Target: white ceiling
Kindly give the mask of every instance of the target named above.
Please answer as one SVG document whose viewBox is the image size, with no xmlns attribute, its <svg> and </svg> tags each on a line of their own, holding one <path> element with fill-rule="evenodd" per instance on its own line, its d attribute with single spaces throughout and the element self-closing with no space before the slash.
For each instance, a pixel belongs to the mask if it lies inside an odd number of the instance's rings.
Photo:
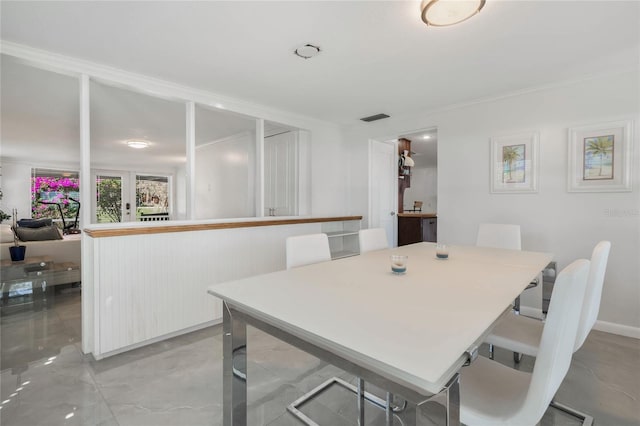
<svg viewBox="0 0 640 426">
<path fill-rule="evenodd" d="M 640 65 L 640 1 L 521 1 L 489 0 L 481 13 L 467 22 L 448 28 L 426 27 L 419 18 L 419 1 L 309 1 L 111 2 L 1 1 L 0 32 L 2 39 L 159 78 L 248 101 L 341 124 L 356 124 L 359 118 L 381 112 L 394 116 L 436 109 L 451 105 Z M 32 155 L 57 161 L 78 161 L 78 80 L 25 66 L 2 57 L 2 156 L 9 157 Z M 120 166 L 139 164 L 172 165 L 184 163 L 184 107 L 179 103 L 92 83 L 92 161 L 108 165 L 115 158 Z M 198 144 L 255 128 L 253 118 L 221 111 L 198 109 Z M 302 43 L 315 43 L 323 49 L 320 55 L 307 61 L 293 55 L 293 49 Z M 133 154 L 123 141 L 135 137 L 145 138 L 157 149 Z M 415 152 L 428 148 L 421 143 L 415 143 Z"/>
<path fill-rule="evenodd" d="M 640 1 L 512 1 L 488 0 L 481 14 L 459 25 L 445 28 L 426 27 L 419 18 L 419 1 L 313 1 L 99 2 L 87 1 L 62 2 L 2 1 L 1 34 L 3 39 L 104 64 L 339 123 L 353 123 L 360 117 L 382 112 L 392 115 L 406 114 L 561 81 L 638 65 L 640 30 Z M 295 47 L 304 43 L 316 43 L 323 51 L 318 57 L 306 61 L 292 54 Z"/>
</svg>

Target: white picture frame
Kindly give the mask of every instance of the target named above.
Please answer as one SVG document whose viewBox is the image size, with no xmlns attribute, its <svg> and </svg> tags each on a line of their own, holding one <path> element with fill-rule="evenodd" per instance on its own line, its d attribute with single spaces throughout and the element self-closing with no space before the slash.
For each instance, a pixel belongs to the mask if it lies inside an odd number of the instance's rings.
<svg viewBox="0 0 640 426">
<path fill-rule="evenodd" d="M 632 190 L 631 167 L 633 132 L 633 120 L 620 120 L 570 128 L 568 132 L 568 192 L 628 192 Z"/>
<path fill-rule="evenodd" d="M 539 151 L 539 132 L 535 131 L 492 137 L 491 142 L 491 193 L 537 193 L 538 189 Z"/>
</svg>

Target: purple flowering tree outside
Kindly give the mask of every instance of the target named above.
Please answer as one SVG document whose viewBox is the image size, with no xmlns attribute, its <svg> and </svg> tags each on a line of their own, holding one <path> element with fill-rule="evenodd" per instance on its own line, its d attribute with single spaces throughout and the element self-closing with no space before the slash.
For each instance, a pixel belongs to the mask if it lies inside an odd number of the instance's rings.
<svg viewBox="0 0 640 426">
<path fill-rule="evenodd" d="M 60 203 L 65 218 L 74 218 L 78 208 L 78 204 L 69 200 L 67 197 L 78 199 L 79 195 L 79 179 L 66 177 L 53 177 L 40 176 L 31 178 L 32 198 L 32 218 L 36 219 L 43 218 L 60 219 L 58 210 L 55 206 L 39 203 L 42 201 Z"/>
</svg>

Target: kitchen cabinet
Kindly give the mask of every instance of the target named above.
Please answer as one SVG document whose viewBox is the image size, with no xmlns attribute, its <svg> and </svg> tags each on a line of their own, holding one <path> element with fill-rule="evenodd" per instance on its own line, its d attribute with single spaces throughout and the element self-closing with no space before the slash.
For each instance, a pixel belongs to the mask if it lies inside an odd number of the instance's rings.
<svg viewBox="0 0 640 426">
<path fill-rule="evenodd" d="M 411 244 L 419 242 L 437 242 L 437 216 L 433 214 L 407 213 L 398 213 L 398 244 L 399 246 Z"/>
</svg>

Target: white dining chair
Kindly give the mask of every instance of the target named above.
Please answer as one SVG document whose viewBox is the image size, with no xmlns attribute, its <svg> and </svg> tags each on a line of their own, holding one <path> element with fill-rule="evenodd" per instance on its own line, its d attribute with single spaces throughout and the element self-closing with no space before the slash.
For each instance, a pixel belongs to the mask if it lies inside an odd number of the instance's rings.
<svg viewBox="0 0 640 426">
<path fill-rule="evenodd" d="M 286 267 L 287 269 L 331 260 L 331 254 L 327 235 L 323 233 L 318 234 L 312 234 L 288 237 L 286 240 Z"/>
<path fill-rule="evenodd" d="M 516 250 L 521 250 L 521 234 L 520 225 L 508 224 L 503 224 L 481 223 L 479 227 L 476 241 L 476 245 L 482 247 L 496 248 Z M 514 310 L 516 314 L 520 314 L 520 297 L 518 296 L 514 302 Z M 538 281 L 534 280 L 524 289 L 526 290 L 538 286 Z M 492 347 L 490 351 L 492 354 Z"/>
<path fill-rule="evenodd" d="M 331 260 L 330 249 L 327 234 L 311 234 L 289 237 L 286 240 L 286 268 L 289 269 L 310 264 L 323 262 Z M 233 367 L 233 374 L 242 380 L 247 380 L 246 372 L 240 370 Z M 234 352 L 246 352 L 246 345 L 242 345 L 234 349 Z"/>
<path fill-rule="evenodd" d="M 490 345 L 504 348 L 514 352 L 535 357 L 538 355 L 539 347 L 544 326 L 544 322 L 533 318 L 510 314 L 499 321 L 485 341 Z M 601 241 L 595 247 L 592 252 L 591 260 L 586 293 L 583 303 L 578 332 L 576 337 L 573 352 L 580 349 L 595 324 L 598 316 L 604 282 L 604 278 L 611 246 L 610 241 Z M 588 423 L 589 416 L 552 399 L 551 405 Z"/>
<path fill-rule="evenodd" d="M 586 290 L 590 261 L 582 259 L 573 262 L 558 275 L 554 295 L 551 300 L 533 372 L 529 373 L 516 370 L 484 357 L 479 357 L 468 367 L 462 369 L 460 380 L 460 419 L 466 426 L 535 425 L 540 421 L 567 373 L 570 366 Z"/>
<path fill-rule="evenodd" d="M 286 265 L 288 269 L 331 260 L 328 238 L 326 234 L 311 234 L 289 237 L 286 241 Z M 387 412 L 388 419 L 394 411 L 401 411 L 406 406 L 406 402 L 401 406 L 393 406 L 390 402 L 390 394 L 387 394 L 387 400 L 383 399 L 369 392 L 363 392 L 364 383 L 362 379 L 358 378 L 358 386 L 353 385 L 338 377 L 332 377 L 294 401 L 287 406 L 287 410 L 297 417 L 304 423 L 308 425 L 318 425 L 298 408 L 334 384 L 339 385 L 358 395 L 359 405 L 361 402 L 360 395 L 363 394 L 363 398 L 383 409 Z M 367 234 L 365 246 L 373 250 L 380 248 L 387 248 L 386 236 L 383 232 L 385 247 L 380 246 L 381 242 L 380 234 L 377 232 Z M 362 417 L 365 411 L 360 411 Z"/>
<path fill-rule="evenodd" d="M 385 228 L 370 228 L 360 230 L 358 234 L 359 236 L 359 248 L 361 254 L 372 251 L 379 250 L 388 249 L 389 245 Z M 397 412 L 401 411 L 406 407 L 407 403 L 406 401 L 399 405 L 391 404 L 392 397 L 390 393 L 387 393 L 386 400 L 368 392 L 365 392 L 365 398 L 387 411 Z"/>
<path fill-rule="evenodd" d="M 386 232 L 383 228 L 371 228 L 369 229 L 364 229 L 360 230 L 358 234 L 359 238 L 359 243 L 360 253 L 363 253 L 376 250 L 387 249 L 389 248 Z"/>
<path fill-rule="evenodd" d="M 510 314 L 500 320 L 484 342 L 500 347 L 534 357 L 537 356 L 540 341 L 544 324 L 542 320 Z M 592 252 L 590 269 L 587 287 L 587 292 L 582 309 L 579 332 L 575 344 L 574 351 L 580 349 L 594 325 L 598 316 L 607 263 L 611 245 L 610 241 L 601 241 L 595 247 Z"/>
</svg>

